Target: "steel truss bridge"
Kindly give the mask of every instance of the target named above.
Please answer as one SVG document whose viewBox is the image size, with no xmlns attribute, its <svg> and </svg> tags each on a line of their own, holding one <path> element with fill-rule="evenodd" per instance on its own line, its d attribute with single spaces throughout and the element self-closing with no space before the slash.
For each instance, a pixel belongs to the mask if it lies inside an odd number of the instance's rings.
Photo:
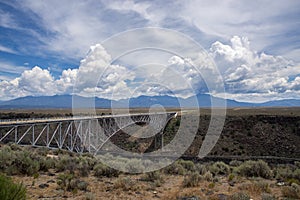
<svg viewBox="0 0 300 200">
<path fill-rule="evenodd" d="M 102 151 L 104 145 L 117 133 L 127 127 L 136 124 L 146 124 L 151 126 L 162 138 L 163 131 L 169 120 L 177 116 L 177 112 L 169 112 L 165 113 L 150 113 L 114 115 L 79 117 L 55 119 L 33 119 L 21 121 L 0 121 L 0 143 L 5 143 L 12 142 L 21 145 L 29 145 L 39 147 L 55 148 L 60 149 L 65 149 L 70 151 L 79 153 L 88 152 L 95 155 L 100 151 Z M 161 139 L 162 145 L 163 147 L 163 142 Z"/>
</svg>

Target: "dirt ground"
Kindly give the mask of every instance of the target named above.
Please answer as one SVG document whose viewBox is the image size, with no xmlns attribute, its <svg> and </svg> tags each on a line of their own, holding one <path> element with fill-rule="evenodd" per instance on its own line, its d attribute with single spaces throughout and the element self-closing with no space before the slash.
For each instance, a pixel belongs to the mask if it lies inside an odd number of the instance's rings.
<svg viewBox="0 0 300 200">
<path fill-rule="evenodd" d="M 27 199 L 101 199 L 105 200 L 110 199 L 147 199 L 151 200 L 160 199 L 166 200 L 181 199 L 185 197 L 190 197 L 195 196 L 201 199 L 221 199 L 232 194 L 240 192 L 247 193 L 251 198 L 256 200 L 261 198 L 264 189 L 257 186 L 261 181 L 269 185 L 267 192 L 278 198 L 281 198 L 281 186 L 277 185 L 275 180 L 267 180 L 260 178 L 255 178 L 251 179 L 241 178 L 234 183 L 230 183 L 227 179 L 227 177 L 220 177 L 218 182 L 214 183 L 202 180 L 199 185 L 195 187 L 185 188 L 181 185 L 185 176 L 175 175 L 164 175 L 164 180 L 161 186 L 157 186 L 150 182 L 140 181 L 141 175 L 121 175 L 117 178 L 97 178 L 93 176 L 79 178 L 89 183 L 87 191 L 79 191 L 68 192 L 60 189 L 57 183 L 56 184 L 58 174 L 52 174 L 52 177 L 46 174 L 42 174 L 37 178 L 22 176 L 14 176 L 13 180 L 17 182 L 23 182 L 27 189 Z M 117 180 L 128 177 L 133 183 L 129 189 L 124 187 L 116 187 Z M 38 187 L 43 184 L 48 184 L 48 187 L 42 188 Z"/>
</svg>

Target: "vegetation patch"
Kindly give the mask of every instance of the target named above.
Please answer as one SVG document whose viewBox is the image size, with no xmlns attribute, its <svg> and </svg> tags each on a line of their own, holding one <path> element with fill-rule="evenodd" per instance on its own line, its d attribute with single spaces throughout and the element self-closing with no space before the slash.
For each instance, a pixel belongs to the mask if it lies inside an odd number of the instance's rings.
<svg viewBox="0 0 300 200">
<path fill-rule="evenodd" d="M 23 184 L 14 183 L 9 177 L 2 175 L 0 175 L 0 199 L 3 200 L 25 200 L 26 198 L 26 189 L 23 185 Z"/>
</svg>

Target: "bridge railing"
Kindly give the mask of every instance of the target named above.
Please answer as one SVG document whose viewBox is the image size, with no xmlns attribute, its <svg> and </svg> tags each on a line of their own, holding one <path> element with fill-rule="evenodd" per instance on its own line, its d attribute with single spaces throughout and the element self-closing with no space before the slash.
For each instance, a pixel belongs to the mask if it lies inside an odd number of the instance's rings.
<svg viewBox="0 0 300 200">
<path fill-rule="evenodd" d="M 5 122 L 19 122 L 34 121 L 41 121 L 41 120 L 45 121 L 50 120 L 48 121 L 52 120 L 67 119 L 71 119 L 74 117 L 44 117 L 42 118 L 24 118 L 8 119 L 0 119 L 0 123 Z"/>
<path fill-rule="evenodd" d="M 74 116 L 56 117 L 35 118 L 26 118 L 8 119 L 0 119 L 0 125 L 3 124 L 25 123 L 28 122 L 45 122 L 49 121 L 49 122 L 53 121 L 57 121 L 62 120 L 62 121 L 75 120 L 91 119 L 100 118 L 105 118 L 125 116 L 129 114 L 118 114 L 116 115 L 90 115 Z M 140 115 L 149 115 L 166 114 L 164 113 L 154 112 L 156 113 L 138 113 L 130 114 L 131 116 Z"/>
</svg>

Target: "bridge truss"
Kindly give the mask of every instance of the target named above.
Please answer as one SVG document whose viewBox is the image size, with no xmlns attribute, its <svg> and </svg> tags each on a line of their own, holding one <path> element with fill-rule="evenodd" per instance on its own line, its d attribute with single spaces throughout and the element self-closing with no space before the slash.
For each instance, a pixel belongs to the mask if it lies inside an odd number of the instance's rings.
<svg viewBox="0 0 300 200">
<path fill-rule="evenodd" d="M 49 148 L 65 149 L 70 151 L 79 153 L 88 152 L 92 154 L 97 154 L 110 139 L 118 132 L 131 125 L 139 123 L 151 125 L 157 133 L 162 135 L 163 130 L 169 120 L 176 116 L 176 113 L 155 113 L 153 114 L 143 114 L 121 115 L 87 117 L 67 119 L 51 120 L 33 120 L 17 122 L 19 121 L 12 121 L 9 123 L 0 123 L 0 142 L 3 143 L 13 142 L 22 145 L 41 146 Z"/>
</svg>

